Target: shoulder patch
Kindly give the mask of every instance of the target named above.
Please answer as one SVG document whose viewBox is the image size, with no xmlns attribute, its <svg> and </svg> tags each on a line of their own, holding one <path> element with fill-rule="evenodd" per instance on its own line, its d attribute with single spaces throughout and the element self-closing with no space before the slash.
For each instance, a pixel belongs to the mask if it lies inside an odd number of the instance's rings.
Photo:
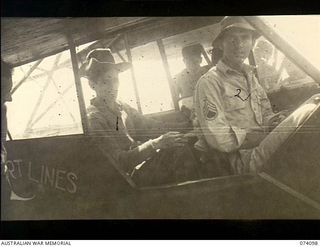
<svg viewBox="0 0 320 247">
<path fill-rule="evenodd" d="M 218 115 L 218 111 L 217 108 L 215 104 L 211 102 L 206 98 L 205 100 L 204 98 L 203 113 L 206 118 L 206 119 L 210 121 L 215 119 Z"/>
</svg>

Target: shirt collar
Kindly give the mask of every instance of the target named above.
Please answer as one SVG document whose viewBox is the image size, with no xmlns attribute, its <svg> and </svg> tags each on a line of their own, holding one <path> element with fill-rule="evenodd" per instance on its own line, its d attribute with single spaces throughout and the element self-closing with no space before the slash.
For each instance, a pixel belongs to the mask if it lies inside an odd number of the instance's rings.
<svg viewBox="0 0 320 247">
<path fill-rule="evenodd" d="M 95 97 L 96 98 L 94 98 L 90 100 L 90 104 L 100 109 L 106 110 L 107 109 L 113 112 L 121 111 L 122 109 L 122 105 L 117 99 L 115 106 L 111 108 L 103 99 Z"/>
<path fill-rule="evenodd" d="M 225 74 L 232 73 L 234 73 L 239 74 L 240 72 L 234 69 L 233 69 L 222 61 L 223 60 L 220 60 L 217 65 L 217 70 L 218 70 Z M 253 72 L 254 68 L 255 67 L 250 65 L 244 64 L 243 67 L 243 71 L 247 74 L 249 74 Z"/>
</svg>

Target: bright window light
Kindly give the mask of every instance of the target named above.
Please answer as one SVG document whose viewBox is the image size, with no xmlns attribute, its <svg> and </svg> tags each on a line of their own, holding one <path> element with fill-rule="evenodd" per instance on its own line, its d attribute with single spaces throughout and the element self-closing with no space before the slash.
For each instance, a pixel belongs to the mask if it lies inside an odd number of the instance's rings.
<svg viewBox="0 0 320 247">
<path fill-rule="evenodd" d="M 8 118 L 8 128 L 13 139 L 21 139 L 54 136 L 83 133 L 80 116 L 80 112 L 76 93 L 73 73 L 71 64 L 69 50 L 56 55 L 45 58 L 15 92 L 12 96 L 12 102 L 7 102 L 8 110 L 7 116 Z M 35 62 L 18 67 L 13 70 L 13 79 L 14 85 L 17 85 L 35 63 Z"/>
<path fill-rule="evenodd" d="M 319 48 L 320 40 L 320 15 L 309 15 L 305 16 L 263 16 L 264 19 L 286 40 L 295 48 L 314 65 L 314 66 L 320 70 L 320 52 Z"/>
</svg>

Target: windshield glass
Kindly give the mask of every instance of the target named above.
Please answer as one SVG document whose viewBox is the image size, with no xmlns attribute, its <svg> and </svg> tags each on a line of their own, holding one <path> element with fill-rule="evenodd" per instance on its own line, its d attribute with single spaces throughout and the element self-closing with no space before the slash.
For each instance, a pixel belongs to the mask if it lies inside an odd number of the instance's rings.
<svg viewBox="0 0 320 247">
<path fill-rule="evenodd" d="M 319 48 L 320 40 L 320 15 L 309 15 L 307 16 L 263 16 L 262 18 L 273 27 L 276 32 L 291 45 L 311 63 L 320 71 L 320 46 Z"/>
</svg>

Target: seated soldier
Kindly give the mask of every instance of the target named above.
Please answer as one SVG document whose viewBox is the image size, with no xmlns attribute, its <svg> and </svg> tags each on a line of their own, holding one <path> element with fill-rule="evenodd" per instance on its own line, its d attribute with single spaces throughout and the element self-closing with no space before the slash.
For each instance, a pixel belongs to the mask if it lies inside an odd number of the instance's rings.
<svg viewBox="0 0 320 247">
<path fill-rule="evenodd" d="M 281 112 L 277 114 L 273 113 L 267 96 L 254 74 L 252 67 L 244 63 L 253 47 L 256 39 L 259 37 L 259 33 L 243 19 L 239 17 L 225 17 L 221 23 L 221 30 L 214 42 L 214 47 L 219 47 L 224 52 L 218 64 L 201 77 L 197 84 L 195 92 L 195 109 L 199 128 L 202 133 L 202 139 L 206 142 L 208 154 L 213 150 L 218 150 L 226 155 L 232 170 L 233 174 L 254 173 L 262 171 L 267 168 L 267 162 L 275 152 L 303 122 L 315 108 L 317 105 L 309 101 L 287 117 Z"/>
<path fill-rule="evenodd" d="M 275 68 L 271 65 L 269 63 L 273 53 L 273 49 L 272 45 L 268 42 L 264 40 L 260 40 L 255 47 L 254 50 L 255 61 L 257 66 L 257 70 L 259 77 L 259 82 L 263 89 L 267 92 L 273 89 L 276 85 L 279 75 Z"/>
<path fill-rule="evenodd" d="M 110 156 L 115 161 L 116 167 L 120 172 L 126 176 L 131 176 L 135 183 L 139 185 L 157 185 L 167 183 L 171 183 L 198 178 L 196 168 L 197 162 L 190 151 L 190 147 L 187 145 L 188 139 L 184 134 L 176 131 L 167 132 L 168 129 L 175 130 L 190 129 L 191 123 L 165 123 L 153 120 L 142 115 L 128 105 L 120 102 L 117 99 L 119 83 L 118 74 L 130 67 L 129 63 L 120 63 L 116 64 L 111 52 L 109 49 L 95 49 L 88 54 L 85 62 L 80 69 L 81 74 L 88 79 L 90 87 L 96 92 L 96 97 L 91 100 L 91 104 L 87 110 L 89 125 L 89 132 L 94 136 L 99 136 L 105 138 L 93 138 L 96 145 Z"/>
<path fill-rule="evenodd" d="M 185 64 L 186 68 L 178 74 L 173 78 L 174 84 L 175 92 L 179 99 L 179 103 L 181 111 L 189 117 L 191 115 L 191 111 L 193 107 L 193 99 L 192 99 L 194 92 L 195 87 L 198 80 L 201 76 L 207 72 L 210 67 L 209 65 L 204 66 L 200 66 L 202 59 L 201 55 L 203 49 L 201 44 L 194 44 L 183 47 L 182 52 L 183 60 Z"/>
</svg>

